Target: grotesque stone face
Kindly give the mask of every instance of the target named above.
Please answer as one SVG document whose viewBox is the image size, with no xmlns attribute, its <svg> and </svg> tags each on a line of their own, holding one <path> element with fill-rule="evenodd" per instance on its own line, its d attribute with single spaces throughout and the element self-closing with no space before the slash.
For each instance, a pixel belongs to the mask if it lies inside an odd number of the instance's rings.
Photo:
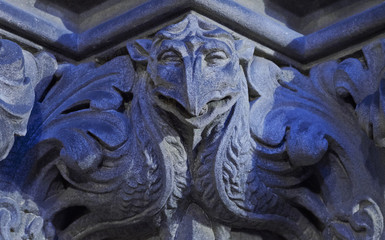
<svg viewBox="0 0 385 240">
<path fill-rule="evenodd" d="M 36 110 L 32 111 L 33 124 L 23 144 L 29 147 L 17 148 L 9 156 L 14 162 L 4 161 L 5 171 L 18 169 L 8 174 L 42 210 L 42 217 L 38 218 L 39 211 L 27 208 L 26 214 L 28 229 L 0 226 L 0 236 L 4 228 L 10 236 L 45 234 L 52 239 L 144 239 L 159 234 L 160 239 L 230 239 L 231 228 L 264 231 L 265 239 L 385 239 L 383 217 L 385 213 L 383 187 L 384 151 L 376 149 L 374 141 L 383 146 L 384 112 L 382 106 L 385 85 L 383 78 L 385 45 L 383 41 L 364 50 L 367 69 L 356 59 L 326 63 L 316 67 L 306 76 L 292 68 L 280 67 L 268 60 L 254 55 L 254 49 L 221 28 L 210 24 L 203 18 L 188 14 L 182 21 L 159 31 L 148 40 L 138 40 L 128 45 L 129 56 L 120 56 L 101 66 L 85 63 L 77 66 L 70 64 L 62 64 L 52 79 L 53 72 L 39 68 L 40 59 L 49 63 L 48 59 L 30 56 L 4 40 L 0 42 L 0 71 L 0 102 L 0 118 L 11 115 L 3 122 L 20 128 L 0 127 L 0 136 L 7 138 L 5 148 L 12 141 L 14 133 L 22 134 L 34 100 L 33 88 L 40 78 L 37 95 Z M 370 140 L 359 127 L 363 124 Z M 371 87 L 361 91 L 367 82 Z M 19 217 L 18 210 L 9 213 Z M 48 224 L 42 230 L 42 220 Z M 23 205 L 18 199 L 15 205 Z M 29 100 L 30 108 L 24 106 Z"/>
<path fill-rule="evenodd" d="M 241 91 L 241 83 L 245 80 L 237 52 L 238 41 L 229 33 L 217 27 L 203 22 L 193 15 L 189 15 L 181 22 L 171 26 L 157 33 L 153 42 L 147 42 L 146 57 L 148 62 L 147 71 L 150 76 L 150 90 L 154 103 L 163 110 L 171 113 L 181 121 L 195 128 L 201 128 L 212 122 L 215 117 L 229 110 L 237 100 Z M 131 55 L 135 60 L 140 42 L 138 41 L 133 45 L 128 46 Z M 142 43 L 142 50 L 146 48 Z"/>
</svg>

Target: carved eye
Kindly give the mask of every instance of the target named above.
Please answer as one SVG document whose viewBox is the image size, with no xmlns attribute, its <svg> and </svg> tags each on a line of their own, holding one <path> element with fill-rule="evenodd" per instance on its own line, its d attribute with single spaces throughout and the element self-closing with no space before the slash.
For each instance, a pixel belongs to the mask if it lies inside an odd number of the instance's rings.
<svg viewBox="0 0 385 240">
<path fill-rule="evenodd" d="M 211 64 L 217 64 L 223 62 L 223 61 L 228 59 L 228 58 L 227 54 L 223 51 L 219 50 L 220 51 L 213 51 L 207 54 L 205 58 L 205 61 Z"/>
<path fill-rule="evenodd" d="M 159 60 L 166 63 L 180 63 L 182 60 L 180 55 L 174 51 L 170 51 L 172 50 L 164 52 L 160 55 Z"/>
</svg>

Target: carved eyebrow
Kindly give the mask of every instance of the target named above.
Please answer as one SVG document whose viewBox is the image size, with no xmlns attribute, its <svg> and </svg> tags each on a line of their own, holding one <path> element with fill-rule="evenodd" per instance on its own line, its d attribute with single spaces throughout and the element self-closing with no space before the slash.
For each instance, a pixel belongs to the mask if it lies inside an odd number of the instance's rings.
<svg viewBox="0 0 385 240">
<path fill-rule="evenodd" d="M 185 51 L 186 51 L 185 48 L 184 44 L 178 41 L 166 40 L 165 40 L 161 42 L 160 45 L 155 52 L 156 52 L 156 56 L 157 55 L 164 53 L 166 51 L 171 50 L 177 52 L 175 53 L 180 53 L 182 56 Z"/>
<path fill-rule="evenodd" d="M 232 50 L 230 46 L 224 42 L 222 41 L 216 40 L 212 40 L 214 41 L 209 41 L 201 47 L 200 51 L 206 53 L 210 52 L 214 50 L 219 50 L 225 52 L 226 55 L 229 56 L 231 54 Z"/>
<path fill-rule="evenodd" d="M 157 60 L 159 61 L 162 60 L 162 59 L 165 54 L 165 53 L 172 52 L 180 59 L 182 58 L 182 56 L 180 52 L 172 48 L 168 49 L 165 49 L 159 52 L 157 56 Z"/>
</svg>

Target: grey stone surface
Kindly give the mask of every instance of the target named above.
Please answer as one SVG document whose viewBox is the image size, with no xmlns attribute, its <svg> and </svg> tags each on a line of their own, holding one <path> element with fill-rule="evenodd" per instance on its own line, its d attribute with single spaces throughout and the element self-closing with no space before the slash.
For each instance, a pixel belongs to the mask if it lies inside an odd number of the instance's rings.
<svg viewBox="0 0 385 240">
<path fill-rule="evenodd" d="M 31 201 L 36 209 L 34 217 L 40 219 L 35 231 L 46 239 L 288 239 L 384 239 L 384 149 L 383 70 L 385 66 L 384 40 L 374 42 L 362 49 L 366 61 L 352 58 L 324 63 L 314 67 L 307 76 L 290 67 L 280 67 L 269 60 L 254 55 L 256 46 L 250 41 L 219 27 L 198 14 L 189 14 L 178 23 L 167 26 L 148 38 L 132 40 L 127 46 L 129 55 L 120 56 L 100 66 L 93 63 L 73 64 L 61 63 L 52 79 L 50 70 L 31 81 L 33 86 L 42 78 L 37 86 L 36 97 L 26 137 L 18 140 L 14 149 L 0 167 L 2 179 L 17 185 L 4 191 L 22 207 L 22 201 Z M 26 74 L 32 76 L 35 70 L 27 66 Z M 25 52 L 20 57 L 38 59 Z M 45 58 L 48 65 L 55 69 L 55 63 Z M 8 72 L 9 66 L 4 76 L 19 76 Z M 10 45 L 20 50 L 15 44 L 5 41 Z M 21 229 L 17 234 L 28 234 Z"/>
<path fill-rule="evenodd" d="M 11 184 L 5 184 L 2 181 L 1 185 L 0 198 L 0 239 L 3 240 L 25 239 L 34 240 L 38 240 L 45 239 L 46 235 L 45 234 L 44 219 L 40 217 L 40 213 L 39 209 L 33 201 L 26 196 L 22 196 L 18 190 Z"/>
<path fill-rule="evenodd" d="M 276 14 L 306 19 L 322 12 L 326 15 L 331 8 L 346 1 L 287 2 L 278 0 L 262 1 L 271 10 L 269 18 L 254 9 L 261 1 L 133 1 L 120 10 L 102 7 L 115 1 L 24 1 L 0 1 L 0 34 L 20 43 L 25 50 L 10 40 L 0 40 L 0 156 L 7 159 L 0 162 L 0 239 L 72 240 L 183 239 L 287 240 L 330 239 L 385 239 L 384 226 L 385 200 L 385 99 L 385 39 L 374 40 L 360 48 L 369 37 L 380 38 L 384 19 L 384 5 L 374 1 L 355 1 L 346 13 L 357 13 L 357 6 L 377 6 L 355 16 L 341 20 L 336 24 L 305 36 L 287 28 Z M 268 59 L 266 45 L 280 50 L 271 54 L 290 53 L 305 61 L 319 61 L 324 56 L 344 50 L 345 44 L 355 44 L 360 51 L 353 55 L 321 62 L 307 72 L 288 66 L 292 60 L 282 57 Z M 53 56 L 36 50 L 46 49 L 52 43 L 56 52 L 80 57 L 92 56 L 102 48 L 114 46 L 105 57 L 79 64 L 63 62 L 63 56 L 58 53 L 59 65 Z M 22 39 L 31 33 L 31 26 L 37 27 L 30 39 L 41 46 L 34 47 Z M 81 30 L 81 22 L 89 16 L 94 29 Z M 107 14 L 92 18 L 97 10 Z M 109 16 L 117 17 L 100 25 Z M 128 50 L 118 50 L 123 43 Z M 132 26 L 122 32 L 129 21 Z M 307 9 L 297 9 L 302 3 Z M 16 32 L 13 23 L 18 23 Z M 44 10 L 44 16 L 37 13 Z"/>
<path fill-rule="evenodd" d="M 0 160 L 3 160 L 8 154 L 13 144 L 15 135 L 21 136 L 26 134 L 27 126 L 27 122 L 34 103 L 34 89 L 40 80 L 48 76 L 49 79 L 56 69 L 56 62 L 53 57 L 45 53 L 40 54 L 36 58 L 28 52 L 24 51 L 16 44 L 7 40 L 0 40 L 0 127 Z"/>
<path fill-rule="evenodd" d="M 35 0 L 0 0 L 0 25 L 3 30 L 0 34 L 8 37 L 15 34 L 22 38 L 25 43 L 31 41 L 43 48 L 52 52 L 77 62 L 83 61 L 90 57 L 97 58 L 113 55 L 117 49 L 121 50 L 125 42 L 145 32 L 156 33 L 162 26 L 178 22 L 182 14 L 191 11 L 195 11 L 220 23 L 233 31 L 243 35 L 258 43 L 258 52 L 271 59 L 289 64 L 303 70 L 307 70 L 325 58 L 335 58 L 336 54 L 345 56 L 357 51 L 369 41 L 374 39 L 383 38 L 385 17 L 385 6 L 382 0 L 363 0 L 359 1 L 341 0 L 331 2 L 326 0 L 310 1 L 246 0 L 227 1 L 213 0 L 145 0 L 123 1 L 114 0 L 104 1 L 84 1 L 80 2 L 59 0 L 55 1 Z"/>
<path fill-rule="evenodd" d="M 30 53 L 22 50 L 18 45 L 13 42 L 1 39 L 0 42 L 0 160 L 6 158 L 14 143 L 15 136 L 22 136 L 26 134 L 27 128 L 27 124 L 35 99 L 34 87 L 42 80 L 51 79 L 52 74 L 56 71 L 57 64 L 53 56 L 46 53 L 41 53 L 34 56 Z M 20 190 L 13 182 L 6 178 L 2 177 L 0 183 L 0 240 L 23 239 L 37 239 L 45 239 L 44 220 L 40 215 L 40 210 L 30 197 L 21 195 Z"/>
</svg>

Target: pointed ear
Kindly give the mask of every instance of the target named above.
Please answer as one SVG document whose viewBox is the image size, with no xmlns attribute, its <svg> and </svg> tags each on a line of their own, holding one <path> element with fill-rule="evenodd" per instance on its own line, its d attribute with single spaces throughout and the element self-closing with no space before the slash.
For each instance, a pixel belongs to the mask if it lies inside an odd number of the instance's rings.
<svg viewBox="0 0 385 240">
<path fill-rule="evenodd" d="M 253 59 L 255 47 L 255 44 L 249 40 L 237 40 L 235 43 L 235 47 L 237 51 L 238 57 L 240 59 L 241 63 L 246 63 L 246 64 L 252 61 Z"/>
<path fill-rule="evenodd" d="M 127 49 L 132 60 L 133 60 L 140 63 L 146 63 L 148 62 L 149 54 L 152 43 L 152 41 L 148 39 L 139 39 L 128 43 L 127 45 Z"/>
</svg>

